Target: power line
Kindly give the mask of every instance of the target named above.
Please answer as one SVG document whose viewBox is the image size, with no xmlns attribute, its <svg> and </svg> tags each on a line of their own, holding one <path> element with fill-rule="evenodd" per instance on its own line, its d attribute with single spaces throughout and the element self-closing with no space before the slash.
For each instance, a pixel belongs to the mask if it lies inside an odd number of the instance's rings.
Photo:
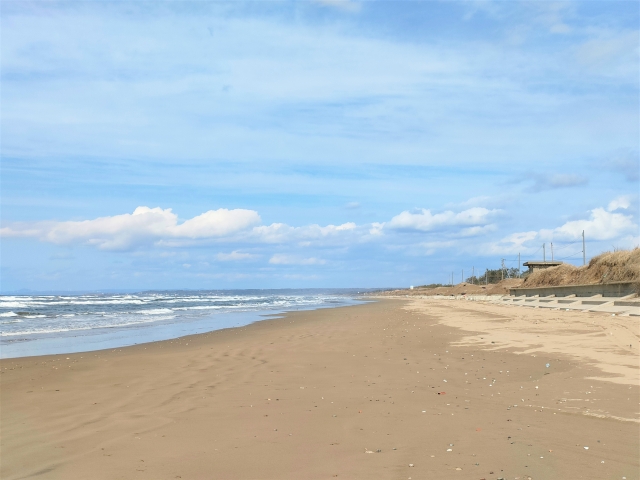
<svg viewBox="0 0 640 480">
<path fill-rule="evenodd" d="M 568 244 L 562 245 L 560 247 L 554 246 L 556 251 L 569 247 L 575 244 L 580 242 L 580 240 L 576 241 L 575 241 Z"/>
<path fill-rule="evenodd" d="M 570 255 L 561 258 L 558 260 L 563 260 L 569 258 L 571 258 L 577 255 L 582 254 L 582 251 L 578 251 Z"/>
<path fill-rule="evenodd" d="M 541 245 L 531 256 L 533 257 L 535 255 L 541 250 L 542 250 L 543 247 Z"/>
</svg>

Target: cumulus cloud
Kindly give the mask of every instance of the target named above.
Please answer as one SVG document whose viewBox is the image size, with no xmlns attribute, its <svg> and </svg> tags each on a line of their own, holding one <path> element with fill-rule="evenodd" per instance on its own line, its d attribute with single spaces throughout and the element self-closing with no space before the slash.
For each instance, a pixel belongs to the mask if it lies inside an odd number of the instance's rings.
<svg viewBox="0 0 640 480">
<path fill-rule="evenodd" d="M 628 209 L 631 205 L 632 200 L 633 196 L 629 195 L 625 195 L 616 198 L 609 203 L 607 209 L 610 213 L 611 212 L 621 209 Z"/>
<path fill-rule="evenodd" d="M 260 222 L 260 217 L 257 212 L 251 210 L 237 209 L 233 210 L 221 209 L 216 210 L 211 210 L 177 225 L 172 228 L 171 235 L 175 237 L 195 239 L 202 238 L 223 237 L 247 228 Z"/>
<path fill-rule="evenodd" d="M 462 237 L 470 237 L 483 235 L 491 232 L 497 230 L 497 225 L 493 224 L 489 224 L 482 226 L 475 226 L 462 229 L 459 234 Z"/>
<path fill-rule="evenodd" d="M 319 225 L 315 224 L 299 227 L 293 227 L 283 223 L 276 223 L 266 226 L 260 226 L 254 227 L 251 233 L 251 238 L 258 241 L 269 243 L 306 242 L 335 238 L 342 234 L 356 231 L 357 226 L 353 221 L 339 225 L 328 225 L 323 227 Z"/>
<path fill-rule="evenodd" d="M 608 240 L 617 238 L 629 233 L 638 233 L 638 225 L 634 223 L 632 216 L 621 213 L 610 212 L 602 208 L 597 208 L 590 211 L 590 219 L 570 221 L 552 231 L 553 238 L 569 240 L 581 238 L 583 230 L 588 238 L 595 240 Z M 548 235 L 547 231 L 540 231 L 543 233 Z"/>
<path fill-rule="evenodd" d="M 370 227 L 369 230 L 369 234 L 372 236 L 379 236 L 383 234 L 383 229 L 386 223 L 382 222 L 373 222 Z"/>
<path fill-rule="evenodd" d="M 505 243 L 510 243 L 515 246 L 523 247 L 525 243 L 534 239 L 538 236 L 538 232 L 534 231 L 530 231 L 526 232 L 518 232 L 510 235 L 506 237 L 503 241 Z"/>
<path fill-rule="evenodd" d="M 558 241 L 577 241 L 581 239 L 583 230 L 588 241 L 622 240 L 625 245 L 631 243 L 638 236 L 639 226 L 635 222 L 633 216 L 619 211 L 629 209 L 631 197 L 623 196 L 615 199 L 610 202 L 607 209 L 600 207 L 589 211 L 589 218 L 569 221 L 554 229 L 542 229 L 538 231 L 531 231 L 514 233 L 491 245 L 489 249 L 491 253 L 507 254 L 521 252 L 530 252 L 538 247 L 537 242 Z"/>
<path fill-rule="evenodd" d="M 303 258 L 298 256 L 290 255 L 279 254 L 275 254 L 270 258 L 269 263 L 276 265 L 321 265 L 327 262 L 324 260 L 313 257 L 307 258 Z"/>
<path fill-rule="evenodd" d="M 479 226 L 488 224 L 491 217 L 499 213 L 499 210 L 492 210 L 482 207 L 475 207 L 457 213 L 450 211 L 433 214 L 429 209 L 422 209 L 416 213 L 412 213 L 405 211 L 392 218 L 387 227 L 391 229 L 400 230 L 429 231 L 451 226 Z"/>
<path fill-rule="evenodd" d="M 532 246 L 531 242 L 539 238 L 539 232 L 535 231 L 528 231 L 526 232 L 518 232 L 511 234 L 496 242 L 490 244 L 486 249 L 487 253 L 492 254 L 499 254 L 499 255 L 519 253 L 519 252 L 526 253 L 532 251 Z"/>
<path fill-rule="evenodd" d="M 97 218 L 92 220 L 57 222 L 53 221 L 16 223 L 0 229 L 0 235 L 4 237 L 34 237 L 44 241 L 56 244 L 66 244 L 79 243 L 96 246 L 101 249 L 110 250 L 128 249 L 141 244 L 147 244 L 166 239 L 201 239 L 221 237 L 242 231 L 260 222 L 259 214 L 252 210 L 237 209 L 231 210 L 225 209 L 211 210 L 179 224 L 177 215 L 170 209 L 154 208 L 140 206 L 131 214 L 124 214 Z"/>
<path fill-rule="evenodd" d="M 388 248 L 408 249 L 419 247 L 422 254 L 444 248 L 451 242 L 463 243 L 469 241 L 463 239 L 487 235 L 499 228 L 494 219 L 503 211 L 478 206 L 459 211 L 449 210 L 438 212 L 422 209 L 413 212 L 403 211 L 386 222 L 376 222 L 357 225 L 351 222 L 341 224 L 292 226 L 285 223 L 260 224 L 260 217 L 255 210 L 225 209 L 211 210 L 183 221 L 170 209 L 139 207 L 132 213 L 103 217 L 81 221 L 50 221 L 11 223 L 0 230 L 2 237 L 30 237 L 58 245 L 88 245 L 105 250 L 125 250 L 143 246 L 180 247 L 215 243 L 233 245 L 229 250 L 215 254 L 214 258 L 221 262 L 245 261 L 260 257 L 255 253 L 247 253 L 243 248 L 262 248 L 261 255 L 272 255 L 267 246 L 342 248 L 367 242 L 378 242 Z M 590 240 L 616 240 L 639 235 L 632 207 L 637 197 L 627 195 L 614 198 L 607 206 L 594 209 L 589 212 L 588 218 L 570 221 L 554 229 L 514 233 L 484 249 L 490 253 L 524 252 L 545 241 L 570 241 L 580 238 L 583 229 Z M 268 257 L 271 265 L 323 265 L 325 261 L 317 256 L 276 254 Z M 425 244 L 414 243 L 417 239 L 431 243 Z M 406 232 L 417 232 L 422 235 L 406 235 Z"/>
<path fill-rule="evenodd" d="M 205 241 L 262 243 L 311 245 L 312 243 L 333 242 L 341 243 L 357 237 L 358 226 L 352 222 L 336 225 L 321 226 L 316 224 L 296 227 L 281 223 L 274 223 L 270 225 L 259 225 L 261 220 L 257 211 L 240 209 L 225 209 L 211 210 L 180 223 L 177 215 L 169 209 L 143 207 L 137 207 L 132 214 L 123 214 L 81 221 L 60 221 L 20 222 L 11 224 L 0 229 L 0 237 L 30 237 L 54 244 L 80 244 L 89 245 L 106 250 L 124 250 L 143 245 L 153 244 L 168 247 L 177 247 L 199 243 Z M 216 259 L 223 261 L 245 260 L 251 258 L 251 254 L 236 251 L 229 253 L 219 253 Z"/>
</svg>

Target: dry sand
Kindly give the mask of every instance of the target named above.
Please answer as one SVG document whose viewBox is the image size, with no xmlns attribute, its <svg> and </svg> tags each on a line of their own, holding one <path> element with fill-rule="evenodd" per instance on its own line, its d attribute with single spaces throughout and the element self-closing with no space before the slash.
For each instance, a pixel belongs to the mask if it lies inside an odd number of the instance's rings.
<svg viewBox="0 0 640 480">
<path fill-rule="evenodd" d="M 639 444 L 638 325 L 629 322 L 610 327 L 611 317 L 604 314 L 532 310 L 462 301 L 387 299 L 367 305 L 294 313 L 246 327 L 108 351 L 0 361 L 1 478 L 76 479 L 313 479 L 317 478 L 444 479 L 639 479 Z"/>
</svg>

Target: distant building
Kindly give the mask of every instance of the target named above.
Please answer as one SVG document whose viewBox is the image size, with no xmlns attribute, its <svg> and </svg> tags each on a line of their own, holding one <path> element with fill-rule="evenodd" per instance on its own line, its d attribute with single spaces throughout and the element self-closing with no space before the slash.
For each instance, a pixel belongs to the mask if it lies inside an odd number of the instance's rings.
<svg viewBox="0 0 640 480">
<path fill-rule="evenodd" d="M 561 265 L 564 262 L 558 261 L 530 261 L 523 263 L 523 266 L 528 267 L 528 271 L 527 274 L 530 274 L 536 271 L 540 270 L 544 270 L 544 269 Z"/>
</svg>

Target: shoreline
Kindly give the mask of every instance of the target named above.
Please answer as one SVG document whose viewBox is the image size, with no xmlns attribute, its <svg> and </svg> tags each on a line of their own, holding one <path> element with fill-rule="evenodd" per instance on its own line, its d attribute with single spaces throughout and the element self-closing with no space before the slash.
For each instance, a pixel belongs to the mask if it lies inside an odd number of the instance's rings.
<svg viewBox="0 0 640 480">
<path fill-rule="evenodd" d="M 369 300 L 347 296 L 341 304 L 324 304 L 290 307 L 283 309 L 263 309 L 240 311 L 224 311 L 211 314 L 205 317 L 181 322 L 161 320 L 135 324 L 71 330 L 53 333 L 24 335 L 25 339 L 7 335 L 0 337 L 0 359 L 27 358 L 48 355 L 59 355 L 81 353 L 120 348 L 169 340 L 191 335 L 196 335 L 229 328 L 237 328 L 267 319 L 272 316 L 281 316 L 291 312 L 336 308 L 358 304 Z"/>
<path fill-rule="evenodd" d="M 514 309 L 477 302 L 461 303 L 386 299 L 360 305 L 289 313 L 244 326 L 157 342 L 96 352 L 0 360 L 2 443 L 1 478 L 14 479 L 37 475 L 42 479 L 107 478 L 373 478 L 609 478 L 638 478 L 638 385 L 608 381 L 593 360 L 559 351 L 531 352 L 508 343 L 522 341 L 497 335 L 515 313 Z M 532 339 L 539 334 L 528 325 L 514 323 L 511 328 Z M 538 320 L 550 312 L 524 310 L 519 321 Z M 571 320 L 578 313 L 562 312 L 564 328 L 584 328 Z M 606 334 L 593 337 L 602 348 L 610 348 Z"/>
</svg>

